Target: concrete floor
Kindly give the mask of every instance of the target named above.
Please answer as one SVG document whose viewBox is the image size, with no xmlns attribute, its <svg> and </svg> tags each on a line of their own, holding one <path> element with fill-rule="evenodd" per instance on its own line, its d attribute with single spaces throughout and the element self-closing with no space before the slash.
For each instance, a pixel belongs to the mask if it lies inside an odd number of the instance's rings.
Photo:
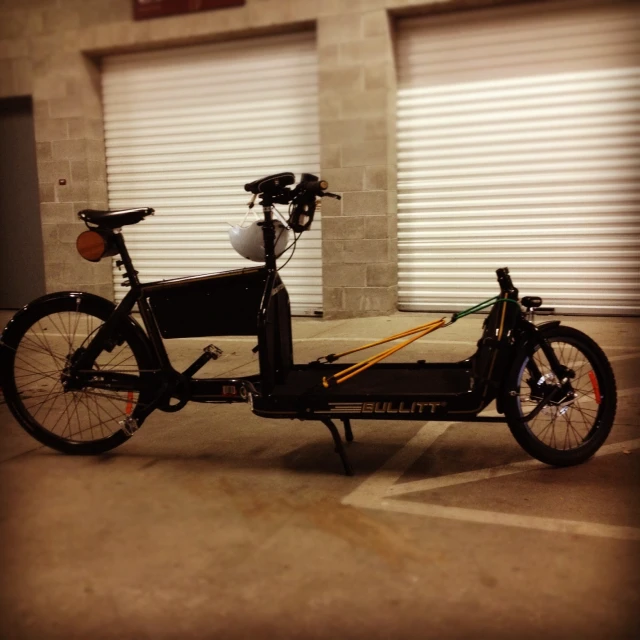
<svg viewBox="0 0 640 640">
<path fill-rule="evenodd" d="M 562 321 L 585 331 L 601 344 L 614 364 L 620 395 L 616 425 L 601 454 L 578 468 L 551 469 L 529 459 L 502 424 L 354 422 L 356 441 L 348 449 L 357 476 L 345 478 L 325 427 L 317 424 L 259 419 L 244 405 L 222 406 L 190 405 L 178 414 L 155 413 L 131 440 L 108 455 L 95 458 L 66 457 L 39 446 L 19 428 L 4 404 L 0 404 L 0 594 L 0 639 L 205 638 L 394 639 L 415 638 L 640 638 L 640 457 L 639 401 L 640 319 L 572 317 Z M 342 321 L 295 319 L 296 360 L 301 362 L 418 324 L 426 317 L 400 313 L 391 317 Z M 472 353 L 482 318 L 472 317 L 424 340 L 405 356 L 433 360 L 456 360 Z M 207 366 L 210 374 L 253 372 L 258 368 L 250 340 L 219 339 L 226 357 Z M 168 344 L 176 366 L 186 365 L 197 356 L 203 341 L 185 340 Z"/>
</svg>

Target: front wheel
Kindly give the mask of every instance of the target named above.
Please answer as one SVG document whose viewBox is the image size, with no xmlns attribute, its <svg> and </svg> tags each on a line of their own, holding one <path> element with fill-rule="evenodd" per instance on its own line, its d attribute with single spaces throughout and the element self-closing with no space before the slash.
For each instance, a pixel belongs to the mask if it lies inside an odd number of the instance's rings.
<svg viewBox="0 0 640 640">
<path fill-rule="evenodd" d="M 129 438 L 122 424 L 129 416 L 135 417 L 135 408 L 149 402 L 149 392 L 140 384 L 135 385 L 140 391 L 68 386 L 65 382 L 71 364 L 111 314 L 115 306 L 107 300 L 86 294 L 59 294 L 53 298 L 36 301 L 17 314 L 4 333 L 2 345 L 3 353 L 0 375 L 7 405 L 18 422 L 29 434 L 42 443 L 63 453 L 98 454 L 114 448 Z M 147 347 L 143 337 L 125 321 L 107 349 L 100 353 L 92 366 L 96 371 L 126 374 L 132 380 L 139 379 L 150 366 Z"/>
<path fill-rule="evenodd" d="M 556 466 L 567 466 L 581 463 L 595 454 L 605 441 L 612 427 L 616 409 L 616 384 L 612 369 L 604 353 L 594 341 L 582 332 L 569 327 L 558 326 L 546 330 L 543 335 L 553 349 L 560 363 L 573 371 L 574 375 L 564 384 L 558 379 L 539 345 L 518 354 L 508 374 L 504 404 L 504 410 L 508 425 L 517 442 L 532 456 L 545 463 Z M 531 414 L 554 390 L 553 398 L 536 415 Z"/>
</svg>

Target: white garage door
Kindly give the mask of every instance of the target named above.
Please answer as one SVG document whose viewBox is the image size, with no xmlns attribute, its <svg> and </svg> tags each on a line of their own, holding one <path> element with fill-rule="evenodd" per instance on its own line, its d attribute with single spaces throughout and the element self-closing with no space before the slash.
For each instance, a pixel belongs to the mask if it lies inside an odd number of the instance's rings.
<svg viewBox="0 0 640 640">
<path fill-rule="evenodd" d="M 152 206 L 157 215 L 125 230 L 126 241 L 143 282 L 249 266 L 253 265 L 233 251 L 228 238 L 229 224 L 241 223 L 249 197 L 243 188 L 245 183 L 281 170 L 317 173 L 320 165 L 317 87 L 317 54 L 314 34 L 306 33 L 136 54 L 119 55 L 105 59 L 103 69 L 103 92 L 109 202 L 111 208 Z M 322 310 L 322 300 L 320 219 L 318 215 L 313 229 L 302 236 L 293 258 L 281 273 L 290 294 L 294 313 L 311 314 Z M 114 271 L 114 283 L 117 300 L 124 295 L 119 272 Z"/>
<path fill-rule="evenodd" d="M 403 20 L 398 27 L 398 102 L 399 292 L 401 310 L 459 310 L 496 293 L 494 269 L 509 265 L 515 283 L 523 294 L 541 295 L 545 303 L 560 312 L 637 314 L 640 310 L 640 4 L 636 2 L 607 4 L 550 2 Z"/>
</svg>

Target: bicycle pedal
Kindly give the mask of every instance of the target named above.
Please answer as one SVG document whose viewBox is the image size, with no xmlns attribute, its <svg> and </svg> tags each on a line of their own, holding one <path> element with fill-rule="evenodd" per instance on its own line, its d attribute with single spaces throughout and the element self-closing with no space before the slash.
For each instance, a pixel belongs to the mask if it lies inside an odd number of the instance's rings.
<svg viewBox="0 0 640 640">
<path fill-rule="evenodd" d="M 223 355 L 223 350 L 212 344 L 204 348 L 203 350 L 212 360 L 216 360 Z"/>
<path fill-rule="evenodd" d="M 131 416 L 127 416 L 124 420 L 119 421 L 120 426 L 121 424 L 122 429 L 128 436 L 132 436 L 140 427 L 137 420 Z"/>
</svg>

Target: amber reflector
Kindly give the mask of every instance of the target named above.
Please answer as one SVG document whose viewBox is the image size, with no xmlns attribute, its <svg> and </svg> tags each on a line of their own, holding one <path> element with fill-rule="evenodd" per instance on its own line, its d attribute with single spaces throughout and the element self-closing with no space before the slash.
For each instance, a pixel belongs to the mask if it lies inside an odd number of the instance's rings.
<svg viewBox="0 0 640 640">
<path fill-rule="evenodd" d="M 84 259 L 94 262 L 98 262 L 104 255 L 107 248 L 105 239 L 98 232 L 89 230 L 81 233 L 77 238 L 76 245 L 78 252 Z"/>
</svg>

